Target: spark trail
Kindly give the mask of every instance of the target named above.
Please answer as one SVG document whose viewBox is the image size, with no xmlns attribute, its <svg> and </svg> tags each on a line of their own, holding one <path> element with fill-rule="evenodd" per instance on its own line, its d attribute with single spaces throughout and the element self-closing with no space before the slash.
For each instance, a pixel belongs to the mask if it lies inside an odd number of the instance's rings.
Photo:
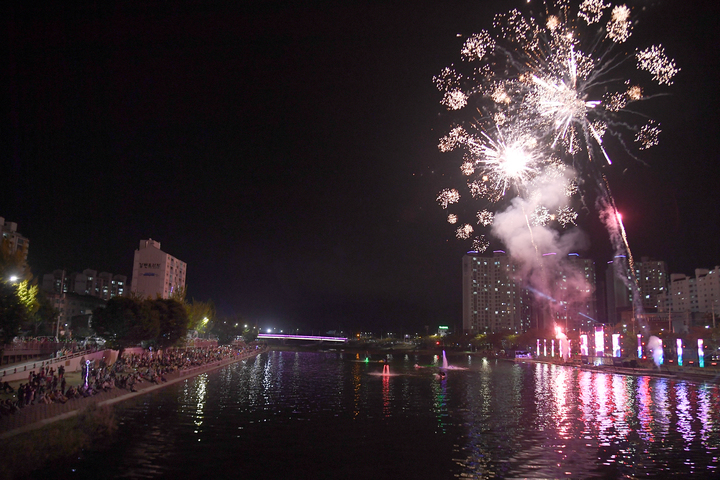
<svg viewBox="0 0 720 480">
<path fill-rule="evenodd" d="M 657 144 L 661 132 L 659 123 L 637 113 L 639 104 L 655 96 L 660 85 L 670 85 L 679 70 L 661 45 L 642 46 L 632 51 L 627 44 L 633 32 L 633 11 L 626 5 L 613 5 L 600 0 L 585 0 L 574 5 L 568 0 L 547 0 L 539 16 L 525 15 L 516 9 L 495 15 L 492 31 L 483 30 L 467 38 L 461 49 L 462 65 L 443 69 L 434 82 L 443 95 L 441 102 L 449 111 L 473 110 L 473 120 L 457 124 L 440 140 L 439 150 L 447 152 L 460 149 L 463 153 L 461 168 L 469 195 L 461 195 L 477 204 L 476 227 L 466 221 L 457 230 L 457 238 L 473 238 L 473 247 L 482 252 L 490 243 L 482 229 L 493 229 L 495 211 L 516 197 L 525 200 L 528 226 L 564 229 L 576 225 L 578 215 L 572 207 L 586 192 L 582 189 L 595 184 L 598 202 L 615 206 L 609 188 L 603 188 L 602 170 L 613 164 L 603 142 L 610 135 L 618 139 L 632 157 Z M 461 205 L 459 189 L 446 189 L 437 197 L 441 206 L 451 210 Z M 453 211 L 448 218 L 460 222 L 460 214 Z M 625 249 L 629 252 L 628 240 L 623 236 Z"/>
</svg>

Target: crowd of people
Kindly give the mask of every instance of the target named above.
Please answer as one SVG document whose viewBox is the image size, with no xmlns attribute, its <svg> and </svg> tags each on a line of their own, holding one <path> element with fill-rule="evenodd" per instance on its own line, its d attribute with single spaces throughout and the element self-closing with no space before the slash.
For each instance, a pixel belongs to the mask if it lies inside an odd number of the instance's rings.
<svg viewBox="0 0 720 480">
<path fill-rule="evenodd" d="M 145 382 L 157 384 L 167 381 L 167 376 L 176 372 L 206 365 L 238 356 L 261 347 L 255 343 L 247 345 L 223 346 L 207 348 L 191 348 L 169 349 L 158 353 L 147 349 L 140 354 L 122 355 L 113 365 L 107 365 L 104 359 L 93 362 L 87 361 L 82 356 L 80 363 L 82 370 L 82 382 L 78 385 L 68 385 L 63 365 L 59 366 L 56 370 L 51 367 L 29 372 L 27 383 L 21 383 L 16 392 L 7 382 L 0 382 L 0 392 L 15 394 L 0 403 L 0 415 L 12 415 L 21 409 L 35 405 L 55 403 L 66 403 L 69 399 L 88 397 L 115 389 L 124 389 L 133 392 L 138 384 Z"/>
</svg>

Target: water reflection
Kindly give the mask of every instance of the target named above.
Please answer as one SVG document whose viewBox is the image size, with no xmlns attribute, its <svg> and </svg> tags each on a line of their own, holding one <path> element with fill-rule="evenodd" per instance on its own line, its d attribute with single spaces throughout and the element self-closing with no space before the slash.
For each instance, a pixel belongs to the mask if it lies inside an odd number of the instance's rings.
<svg viewBox="0 0 720 480">
<path fill-rule="evenodd" d="M 110 478 L 131 477 L 228 478 L 227 470 L 248 478 L 281 478 L 290 470 L 296 478 L 436 478 L 656 478 L 674 474 L 716 477 L 720 445 L 720 396 L 715 385 L 695 385 L 663 378 L 621 376 L 550 365 L 524 364 L 468 356 L 463 370 L 449 370 L 444 378 L 437 375 L 440 357 L 403 355 L 388 359 L 392 375 L 380 375 L 382 363 L 364 363 L 364 355 L 296 352 L 269 352 L 254 359 L 184 381 L 151 394 L 123 414 L 121 427 L 109 453 L 91 453 L 74 467 L 79 473 L 73 478 L 92 478 L 100 468 Z"/>
<path fill-rule="evenodd" d="M 720 411 L 717 386 L 701 386 L 659 378 L 613 375 L 548 365 L 522 365 L 525 372 L 522 401 L 516 404 L 511 400 L 516 396 L 497 385 L 490 386 L 491 378 L 510 373 L 507 366 L 495 364 L 491 369 L 477 368 L 478 395 L 472 400 L 476 414 L 468 422 L 468 439 L 465 451 L 472 452 L 465 465 L 473 478 L 489 478 L 495 475 L 565 478 L 615 478 L 621 476 L 663 475 L 670 472 L 717 472 L 719 430 L 711 421 Z M 503 414 L 503 425 L 512 434 L 507 440 L 493 430 L 494 419 Z M 503 410 L 502 406 L 492 403 L 492 398 L 502 398 L 513 411 Z M 525 417 L 534 425 L 532 430 L 523 428 Z M 527 396 L 527 387 L 532 387 L 532 398 Z"/>
</svg>

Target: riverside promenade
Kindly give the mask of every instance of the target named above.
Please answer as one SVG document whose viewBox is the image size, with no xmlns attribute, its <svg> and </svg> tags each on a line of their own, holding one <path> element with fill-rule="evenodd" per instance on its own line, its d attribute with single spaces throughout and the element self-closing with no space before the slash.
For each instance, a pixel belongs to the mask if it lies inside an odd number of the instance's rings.
<svg viewBox="0 0 720 480">
<path fill-rule="evenodd" d="M 254 357 L 268 350 L 267 345 L 250 351 L 246 351 L 225 359 L 186 369 L 181 369 L 165 376 L 168 381 L 155 384 L 147 381 L 134 384 L 135 392 L 117 387 L 107 392 L 100 392 L 89 397 L 69 399 L 65 404 L 57 403 L 31 405 L 21 409 L 14 414 L 0 417 L 0 439 L 6 439 L 76 415 L 91 405 L 106 406 L 134 398 L 213 370 Z M 78 386 L 82 381 L 80 374 L 76 372 L 65 374 L 69 385 Z"/>
</svg>

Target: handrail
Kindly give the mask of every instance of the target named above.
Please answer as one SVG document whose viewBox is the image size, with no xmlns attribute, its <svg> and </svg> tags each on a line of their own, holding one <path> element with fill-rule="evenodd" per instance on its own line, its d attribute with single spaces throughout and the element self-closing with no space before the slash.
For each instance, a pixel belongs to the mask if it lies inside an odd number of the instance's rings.
<svg viewBox="0 0 720 480">
<path fill-rule="evenodd" d="M 48 350 L 53 350 L 65 344 L 60 342 L 50 342 L 32 341 L 30 342 L 12 343 L 4 345 L 3 348 L 4 352 L 23 350 L 39 350 L 43 351 Z"/>
<path fill-rule="evenodd" d="M 58 357 L 32 362 L 32 367 L 30 362 L 12 367 L 8 367 L 0 371 L 1 371 L 0 378 L 21 372 L 31 371 L 48 366 L 92 353 L 95 353 L 91 350 L 85 350 L 72 353 Z"/>
</svg>

